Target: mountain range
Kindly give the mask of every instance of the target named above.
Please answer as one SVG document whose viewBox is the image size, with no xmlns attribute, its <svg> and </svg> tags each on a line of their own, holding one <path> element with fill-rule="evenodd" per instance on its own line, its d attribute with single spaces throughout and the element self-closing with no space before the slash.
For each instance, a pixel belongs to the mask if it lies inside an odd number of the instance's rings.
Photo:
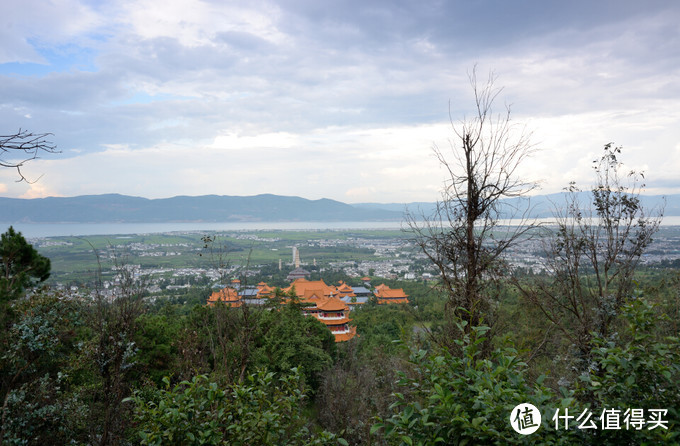
<svg viewBox="0 0 680 446">
<path fill-rule="evenodd" d="M 190 222 L 343 221 L 400 221 L 406 209 L 417 215 L 430 216 L 436 204 L 427 202 L 407 203 L 368 203 L 348 204 L 329 199 L 309 200 L 305 198 L 267 194 L 251 196 L 223 196 L 215 195 L 193 196 L 178 196 L 170 198 L 152 199 L 114 194 L 67 197 L 52 197 L 36 199 L 21 199 L 0 197 L 0 223 L 133 223 Z M 534 196 L 529 200 L 510 199 L 502 201 L 506 217 L 510 217 L 513 209 L 525 209 L 529 206 L 533 217 L 549 217 L 556 203 L 565 202 L 562 194 Z M 680 195 L 665 196 L 665 215 L 680 215 Z M 648 208 L 652 208 L 663 203 L 663 196 L 641 196 L 642 204 Z"/>
</svg>

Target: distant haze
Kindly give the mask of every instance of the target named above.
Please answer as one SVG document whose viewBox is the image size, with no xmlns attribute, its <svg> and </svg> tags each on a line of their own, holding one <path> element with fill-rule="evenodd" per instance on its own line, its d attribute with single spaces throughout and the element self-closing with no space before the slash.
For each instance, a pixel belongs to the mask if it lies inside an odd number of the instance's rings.
<svg viewBox="0 0 680 446">
<path fill-rule="evenodd" d="M 150 199 L 113 194 L 71 197 L 55 197 L 40 199 L 24 199 L 0 198 L 0 223 L 140 223 L 191 222 L 311 222 L 317 221 L 336 222 L 397 222 L 403 220 L 406 209 L 416 216 L 431 216 L 435 204 L 430 202 L 406 203 L 361 203 L 352 205 L 328 199 L 308 200 L 303 198 L 266 194 L 254 196 L 180 196 L 163 199 Z M 559 206 L 564 200 L 561 194 L 533 197 L 529 200 L 505 200 L 503 218 L 518 218 L 517 212 L 530 208 L 530 215 L 534 217 L 550 217 L 555 206 Z M 664 197 L 648 196 L 642 197 L 642 204 L 650 209 L 658 208 L 665 203 L 665 216 L 680 215 L 680 195 Z M 587 194 L 581 198 L 587 200 Z"/>
</svg>

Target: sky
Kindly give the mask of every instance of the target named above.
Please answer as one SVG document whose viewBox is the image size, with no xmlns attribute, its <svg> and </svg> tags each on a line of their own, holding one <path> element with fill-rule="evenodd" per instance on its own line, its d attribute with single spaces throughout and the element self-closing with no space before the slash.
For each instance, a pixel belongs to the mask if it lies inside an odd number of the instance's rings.
<svg viewBox="0 0 680 446">
<path fill-rule="evenodd" d="M 680 194 L 680 3 L 673 0 L 550 1 L 464 0 L 231 1 L 215 0 L 3 0 L 0 17 L 0 136 L 22 130 L 50 134 L 60 153 L 46 154 L 26 164 L 23 172 L 33 183 L 17 182 L 16 170 L 0 169 L 0 197 L 31 198 L 115 193 L 152 198 L 182 195 L 254 195 L 264 193 L 339 200 L 347 203 L 436 201 L 446 180 L 446 172 L 432 152 L 435 146 L 451 157 L 457 145 L 452 126 L 473 115 L 475 103 L 468 75 L 474 70 L 483 81 L 493 72 L 496 87 L 502 88 L 494 104 L 497 114 L 510 107 L 513 122 L 530 133 L 536 151 L 516 170 L 520 178 L 540 183 L 539 193 L 556 193 L 573 181 L 588 187 L 593 181 L 592 163 L 609 141 L 623 147 L 621 158 L 628 168 L 645 172 L 646 194 Z"/>
</svg>

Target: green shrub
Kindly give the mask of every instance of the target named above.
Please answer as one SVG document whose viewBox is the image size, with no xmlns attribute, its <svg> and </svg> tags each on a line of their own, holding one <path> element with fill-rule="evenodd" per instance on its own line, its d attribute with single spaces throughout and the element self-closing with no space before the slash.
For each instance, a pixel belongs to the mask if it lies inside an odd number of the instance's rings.
<svg viewBox="0 0 680 446">
<path fill-rule="evenodd" d="M 127 400 L 135 403 L 135 419 L 141 443 L 145 445 L 287 445 L 334 444 L 345 442 L 324 431 L 314 435 L 305 427 L 302 412 L 305 395 L 301 386 L 301 372 L 294 368 L 290 374 L 276 379 L 273 373 L 262 371 L 249 375 L 242 384 L 235 384 L 223 389 L 203 376 L 196 376 L 190 381 L 184 381 L 171 388 L 169 379 L 163 379 L 167 388 L 156 391 L 151 401 L 147 401 L 139 392 Z"/>
<path fill-rule="evenodd" d="M 658 319 L 652 307 L 645 300 L 638 298 L 631 301 L 623 307 L 623 314 L 626 322 L 621 332 L 607 340 L 598 335 L 594 335 L 593 362 L 587 371 L 580 376 L 576 396 L 589 406 L 594 416 L 599 417 L 603 410 L 620 410 L 621 430 L 598 430 L 591 433 L 591 440 L 601 444 L 677 444 L 680 440 L 678 429 L 678 403 L 680 399 L 680 340 L 676 337 L 659 338 L 654 336 L 655 326 Z M 650 429 L 651 425 L 645 424 L 642 429 L 626 428 L 624 421 L 624 412 L 628 409 L 643 409 L 645 421 L 649 420 L 651 409 L 668 410 L 661 418 L 667 421 L 667 429 L 660 427 Z"/>
<path fill-rule="evenodd" d="M 526 381 L 525 373 L 527 366 L 519 358 L 516 351 L 509 347 L 498 349 L 488 358 L 481 358 L 480 351 L 488 327 L 473 327 L 470 334 L 464 334 L 464 322 L 458 324 L 462 338 L 454 342 L 460 347 L 460 355 L 454 355 L 445 350 L 429 353 L 422 350 L 411 355 L 417 374 L 416 378 L 408 378 L 403 373 L 399 384 L 410 391 L 409 397 L 397 392 L 392 407 L 394 413 L 389 419 L 381 420 L 371 429 L 374 433 L 382 428 L 389 444 L 427 445 L 522 444 L 528 441 L 546 444 L 568 444 L 567 436 L 559 434 L 548 425 L 553 412 L 548 410 L 555 401 L 552 393 L 542 385 L 542 377 L 533 385 Z M 542 411 L 542 428 L 530 436 L 523 436 L 514 431 L 509 420 L 513 408 L 522 403 L 531 403 Z M 566 398 L 561 402 L 565 408 L 574 404 L 573 398 Z"/>
</svg>

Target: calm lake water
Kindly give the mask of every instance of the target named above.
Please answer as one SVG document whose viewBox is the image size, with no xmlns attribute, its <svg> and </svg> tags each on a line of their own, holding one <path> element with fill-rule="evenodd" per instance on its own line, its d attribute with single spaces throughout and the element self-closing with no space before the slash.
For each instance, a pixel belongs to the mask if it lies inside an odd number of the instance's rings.
<svg viewBox="0 0 680 446">
<path fill-rule="evenodd" d="M 203 223 L 194 222 L 182 223 L 70 223 L 66 224 L 50 223 L 16 223 L 11 225 L 28 238 L 72 236 L 135 234 L 161 233 L 174 232 L 246 231 L 269 230 L 304 231 L 339 230 L 400 230 L 405 224 L 399 221 L 387 222 L 249 222 Z M 680 216 L 668 216 L 663 219 L 662 226 L 680 226 Z M 546 218 L 538 221 L 549 224 L 554 219 Z M 501 223 L 512 225 L 514 220 L 508 220 Z M 0 224 L 0 228 L 10 226 L 10 224 Z"/>
<path fill-rule="evenodd" d="M 393 222 L 250 222 L 204 223 L 191 222 L 187 223 L 71 223 L 67 224 L 19 223 L 12 224 L 15 230 L 20 231 L 26 238 L 69 236 L 135 234 L 178 232 L 242 231 L 273 230 L 304 231 L 357 229 L 378 230 L 382 229 L 397 230 L 401 229 L 401 222 Z"/>
</svg>

